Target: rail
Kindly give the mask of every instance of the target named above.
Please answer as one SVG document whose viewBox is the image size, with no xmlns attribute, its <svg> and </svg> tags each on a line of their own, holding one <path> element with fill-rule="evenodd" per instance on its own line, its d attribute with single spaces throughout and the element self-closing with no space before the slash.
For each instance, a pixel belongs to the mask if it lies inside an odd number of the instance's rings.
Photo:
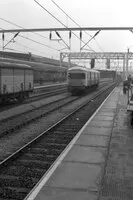
<svg viewBox="0 0 133 200">
<path fill-rule="evenodd" d="M 46 173 L 49 168 L 55 161 L 60 154 L 65 148 L 80 129 L 85 123 L 92 114 L 112 90 L 115 86 L 114 87 L 112 83 L 111 87 L 106 87 L 100 91 L 92 97 L 85 103 L 81 107 L 81 105 L 75 110 L 70 113 L 61 120 L 47 130 L 42 133 L 34 139 L 20 149 L 4 160 L 0 164 L 1 168 L 0 177 L 0 184 L 1 188 L 0 193 L 0 198 L 11 199 L 17 199 L 21 200 L 25 198 L 30 192 L 38 182 L 42 176 Z M 76 119 L 80 118 L 80 120 Z"/>
</svg>

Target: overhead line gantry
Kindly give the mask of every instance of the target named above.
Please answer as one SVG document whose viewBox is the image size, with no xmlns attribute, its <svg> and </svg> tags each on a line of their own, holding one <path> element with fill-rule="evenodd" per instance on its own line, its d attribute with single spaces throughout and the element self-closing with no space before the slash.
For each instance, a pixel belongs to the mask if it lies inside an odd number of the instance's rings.
<svg viewBox="0 0 133 200">
<path fill-rule="evenodd" d="M 76 27 L 62 28 L 57 27 L 53 28 L 38 28 L 22 29 L 6 29 L 0 30 L 0 33 L 6 33 L 15 32 L 13 33 L 18 32 L 39 32 L 54 31 L 86 31 L 84 30 L 88 31 L 86 30 L 91 31 L 114 31 L 127 30 L 132 31 L 133 29 L 133 27 Z"/>
<path fill-rule="evenodd" d="M 54 28 L 39 28 L 21 29 L 6 29 L 0 30 L 0 33 L 8 33 L 15 32 L 13 33 L 28 32 L 48 32 L 56 31 L 54 32 L 61 31 L 70 31 L 68 32 L 75 31 L 80 31 L 80 33 L 83 31 L 97 31 L 93 37 L 94 37 L 101 31 L 127 31 L 127 30 L 133 33 L 133 27 L 68 27 L 62 28 L 56 27 Z M 128 59 L 132 59 L 133 58 L 133 54 L 128 51 L 127 53 L 123 52 L 122 54 L 121 52 L 109 53 L 105 52 L 104 54 L 99 53 L 93 54 L 94 53 L 87 54 L 83 52 L 81 52 L 78 54 L 74 52 L 73 53 L 69 53 L 63 52 L 65 53 L 60 53 L 60 62 L 61 60 L 61 63 L 64 58 L 65 57 L 69 57 L 69 60 L 77 58 L 83 59 L 87 58 L 92 58 L 96 56 L 101 57 L 99 58 L 107 57 L 111 59 L 113 58 L 118 59 L 123 59 L 123 73 L 125 70 L 125 59 L 126 61 L 126 68 L 128 72 Z M 81 48 L 82 49 L 89 41 Z"/>
</svg>

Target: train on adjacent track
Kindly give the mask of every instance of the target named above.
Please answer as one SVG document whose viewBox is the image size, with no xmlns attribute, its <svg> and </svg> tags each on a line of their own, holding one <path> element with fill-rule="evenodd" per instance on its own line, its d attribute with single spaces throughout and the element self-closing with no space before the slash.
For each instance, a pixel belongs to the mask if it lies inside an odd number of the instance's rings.
<svg viewBox="0 0 133 200">
<path fill-rule="evenodd" d="M 100 72 L 96 70 L 87 68 L 85 67 L 80 66 L 77 66 L 69 68 L 67 73 L 68 87 L 68 91 L 72 94 L 77 94 L 85 92 L 88 88 L 91 88 L 95 86 L 97 87 L 99 85 L 100 79 Z"/>
<path fill-rule="evenodd" d="M 29 61 L 19 60 L 8 58 L 4 58 L 0 57 L 0 62 L 7 62 L 12 63 L 25 64 L 31 66 L 33 68 L 34 80 L 34 84 L 42 84 L 48 82 L 62 82 L 66 81 L 67 73 L 67 69 L 66 67 L 62 67 L 50 64 L 47 64 L 39 62 L 33 62 Z"/>
<path fill-rule="evenodd" d="M 12 63 L 6 62 L 0 62 L 0 102 L 7 102 L 14 99 L 21 100 L 21 101 L 25 98 L 29 96 L 29 93 L 33 91 L 33 70 L 29 65 Z"/>
<path fill-rule="evenodd" d="M 67 73 L 67 68 L 65 67 L 56 66 L 49 64 L 34 62 L 19 60 L 7 58 L 0 58 L 0 102 L 5 102 L 9 100 L 14 98 L 18 99 L 22 101 L 24 98 L 29 96 L 29 93 L 33 91 L 35 85 L 39 85 L 44 84 L 49 82 L 50 84 L 53 83 L 65 82 L 66 81 Z M 27 78 L 29 70 L 25 70 L 27 69 L 26 68 L 30 69 L 31 73 L 32 74 L 30 78 L 31 82 L 30 85 L 31 87 L 28 91 L 25 84 L 30 84 L 25 82 L 23 82 L 27 80 Z"/>
</svg>

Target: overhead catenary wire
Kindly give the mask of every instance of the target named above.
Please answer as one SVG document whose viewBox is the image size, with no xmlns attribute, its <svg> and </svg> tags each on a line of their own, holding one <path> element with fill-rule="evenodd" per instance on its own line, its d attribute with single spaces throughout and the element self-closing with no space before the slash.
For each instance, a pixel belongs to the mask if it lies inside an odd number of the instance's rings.
<svg viewBox="0 0 133 200">
<path fill-rule="evenodd" d="M 81 26 L 71 17 L 57 4 L 54 0 L 50 0 L 65 14 L 72 22 L 73 22 L 79 27 L 81 28 Z M 91 41 L 93 38 L 97 44 L 102 51 L 104 52 L 100 45 L 98 44 L 94 36 L 90 35 L 88 32 L 84 31 L 85 33 L 91 37 L 92 38 L 88 41 Z"/>
<path fill-rule="evenodd" d="M 24 27 L 18 25 L 17 24 L 10 21 L 1 17 L 0 16 L 0 20 L 2 20 L 17 27 L 22 28 Z M 41 37 L 49 40 L 50 39 L 40 34 L 33 32 L 30 33 L 37 35 Z M 60 51 L 60 50 L 50 47 L 52 46 L 47 45 L 45 46 L 53 49 L 53 50 Z M 25 39 L 29 39 L 30 41 L 30 39 L 23 36 L 19 36 L 25 38 Z M 61 45 L 63 45 L 62 43 Z"/>
<path fill-rule="evenodd" d="M 1 17 L 0 16 L 0 20 L 4 20 L 3 21 L 13 25 L 20 28 L 24 28 L 23 27 L 16 24 L 8 20 Z M 34 34 L 46 39 L 48 39 L 48 38 L 38 33 L 35 33 L 31 32 L 31 34 Z"/>
<path fill-rule="evenodd" d="M 23 36 L 19 34 L 19 37 L 26 39 L 33 42 L 41 45 L 56 51 L 60 51 L 59 50 L 50 46 L 45 44 L 32 39 L 25 36 Z M 7 23 L 13 23 L 11 22 L 7 21 L 9 22 Z M 2 27 L 1 30 L 4 30 Z M 16 26 L 17 26 L 17 25 L 16 24 Z M 12 32 L 12 34 L 13 34 L 13 33 Z"/>
<path fill-rule="evenodd" d="M 33 51 L 35 51 L 39 53 L 44 54 L 44 52 L 39 51 L 35 49 L 25 45 L 20 44 L 22 43 L 16 42 L 15 41 L 15 45 L 20 46 L 26 49 L 27 48 Z M 17 51 L 22 52 L 26 52 L 21 50 L 16 50 L 12 48 L 7 47 L 3 48 L 7 50 L 8 49 L 9 50 L 13 50 L 17 52 Z M 8 40 L 4 40 L 7 42 L 8 42 Z M 1 42 L 3 40 L 1 39 L 0 39 Z M 1 47 L 2 47 L 2 46 L 1 45 Z"/>
<path fill-rule="evenodd" d="M 67 29 L 68 27 L 63 23 L 49 11 L 36 0 L 32 0 L 37 4 L 50 15 L 57 21 Z M 72 32 L 73 34 L 74 35 L 81 41 L 85 44 L 86 43 L 82 40 L 81 39 L 81 38 L 77 36 L 74 32 Z M 87 45 L 91 50 L 91 51 L 95 52 L 94 51 L 91 47 Z"/>
<path fill-rule="evenodd" d="M 7 48 L 5 49 L 17 52 L 24 53 L 24 52 L 19 50 L 19 51 L 15 49 L 11 48 Z M 0 47 L 2 48 L 1 44 Z"/>
<path fill-rule="evenodd" d="M 19 34 L 19 37 L 21 37 L 25 39 L 29 40 L 36 43 L 47 47 L 48 48 L 52 49 L 56 51 L 60 51 L 60 50 L 52 47 L 43 43 L 39 43 L 39 42 L 30 38 L 23 36 Z M 16 24 L 10 21 L 0 17 L 0 20 L 3 20 L 5 22 L 13 25 L 20 28 L 24 28 L 23 27 Z M 48 38 L 41 35 L 37 33 L 33 33 L 35 34 L 46 39 L 48 39 Z M 3 30 L 5 29 L 0 28 Z M 63 45 L 62 43 L 61 45 Z M 31 31 L 31 33 L 32 33 L 32 32 Z"/>
<path fill-rule="evenodd" d="M 91 36 L 88 32 L 84 31 L 85 33 L 91 37 L 89 41 L 86 43 L 83 44 L 85 45 L 81 47 L 81 42 L 80 45 L 80 50 L 82 50 L 84 46 L 86 46 L 93 38 L 97 44 L 102 51 L 104 52 L 100 45 L 96 42 L 95 37 L 100 31 L 97 32 L 93 35 L 95 36 Z M 79 27 L 81 28 L 81 26 L 67 14 L 54 0 L 50 0 L 65 14 L 65 15 L 71 20 Z M 80 41 L 82 37 L 82 34 L 80 31 Z M 99 61 L 98 62 L 99 64 Z"/>
</svg>

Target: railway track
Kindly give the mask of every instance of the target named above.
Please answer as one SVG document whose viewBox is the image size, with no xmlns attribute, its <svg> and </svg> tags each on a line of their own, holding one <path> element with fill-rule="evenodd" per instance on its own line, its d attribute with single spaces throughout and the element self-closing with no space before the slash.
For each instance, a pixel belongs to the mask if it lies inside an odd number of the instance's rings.
<svg viewBox="0 0 133 200">
<path fill-rule="evenodd" d="M 41 106 L 32 108 L 32 110 L 25 112 L 22 114 L 15 115 L 0 121 L 0 137 L 4 135 L 22 127 L 26 125 L 31 122 L 31 121 L 36 120 L 46 115 L 55 110 L 60 108 L 61 107 L 71 103 L 77 99 L 79 99 L 79 97 L 72 97 L 66 96 L 62 98 L 54 101 Z"/>
<path fill-rule="evenodd" d="M 59 98 L 56 99 L 58 100 L 55 100 L 46 104 L 41 103 L 40 105 L 34 105 L 36 106 L 31 105 L 30 110 L 28 110 L 23 113 L 20 112 L 20 113 L 14 115 L 7 118 L 8 117 L 4 117 L 4 118 L 0 120 L 0 137 L 1 137 L 6 134 L 11 132 L 24 126 L 31 122 L 31 121 L 36 120 L 44 116 L 45 116 L 51 112 L 62 107 L 71 103 L 77 100 L 82 98 L 83 97 L 70 96 L 69 95 Z M 104 83 L 102 83 L 100 87 L 103 87 L 103 84 L 106 84 Z"/>
<path fill-rule="evenodd" d="M 44 87 L 40 88 L 38 92 L 38 89 L 35 89 L 34 93 L 30 95 L 30 97 L 27 101 L 26 103 L 29 102 L 35 101 L 39 99 L 41 99 L 47 97 L 48 97 L 62 93 L 68 92 L 67 91 L 67 84 L 59 84 L 61 85 L 56 85 Z"/>
<path fill-rule="evenodd" d="M 1 162 L 0 165 L 1 169 L 0 174 L 0 199 L 2 200 L 7 199 L 16 200 L 20 200 L 24 199 L 44 174 L 54 162 L 61 153 L 70 142 L 72 139 L 99 106 L 107 96 L 111 92 L 114 87 L 114 85 L 109 86 L 105 87 L 96 93 L 87 100 L 89 101 L 81 105 L 75 110 L 70 113 L 57 123 L 41 134 L 29 143 L 24 146 L 13 154 Z"/>
<path fill-rule="evenodd" d="M 34 92 L 30 95 L 30 97 L 23 102 L 19 103 L 21 102 L 9 102 L 5 104 L 0 105 L 0 112 L 5 111 L 3 110 L 7 110 L 20 105 L 24 105 L 29 103 L 43 99 L 47 97 L 53 96 L 55 95 L 62 94 L 67 92 L 67 84 L 62 84 L 64 85 L 60 84 L 62 85 L 49 86 L 40 88 L 41 89 L 37 88 L 36 88 Z"/>
<path fill-rule="evenodd" d="M 67 83 L 62 84 L 62 83 L 60 84 L 56 84 L 45 86 L 41 86 L 35 87 L 34 91 L 30 96 L 28 99 L 23 102 L 11 101 L 13 102 L 8 102 L 4 104 L 0 104 L 0 112 L 13 108 L 20 105 L 23 105 L 36 101 L 49 97 L 60 94 L 66 93 L 67 91 Z M 111 82 L 110 78 L 108 81 L 103 79 L 101 80 L 101 84 L 106 83 L 107 81 L 107 83 Z"/>
</svg>

